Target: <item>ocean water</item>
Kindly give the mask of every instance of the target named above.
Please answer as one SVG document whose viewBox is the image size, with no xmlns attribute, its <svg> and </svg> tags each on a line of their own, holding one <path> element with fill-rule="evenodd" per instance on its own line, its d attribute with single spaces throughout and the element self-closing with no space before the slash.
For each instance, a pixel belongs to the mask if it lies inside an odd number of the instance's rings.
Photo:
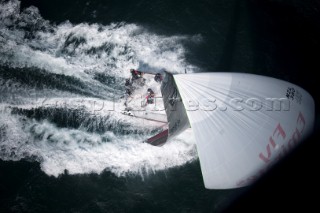
<svg viewBox="0 0 320 213">
<path fill-rule="evenodd" d="M 0 198 L 0 212 L 221 212 L 247 189 L 227 190 L 206 190 L 203 184 L 198 157 L 191 131 L 187 131 L 163 147 L 154 147 L 140 142 L 158 131 L 156 127 L 144 125 L 108 108 L 123 98 L 124 90 L 122 86 L 130 68 L 157 71 L 166 70 L 173 73 L 214 71 L 256 73 L 275 77 L 301 85 L 314 96 L 317 106 L 316 79 L 311 77 L 311 73 L 320 67 L 317 61 L 320 31 L 319 4 L 315 1 L 252 1 L 240 0 L 186 1 L 182 2 L 165 0 L 157 1 L 107 1 L 79 0 L 75 1 L 1 0 L 0 5 Z M 317 118 L 316 129 L 320 126 Z"/>
</svg>

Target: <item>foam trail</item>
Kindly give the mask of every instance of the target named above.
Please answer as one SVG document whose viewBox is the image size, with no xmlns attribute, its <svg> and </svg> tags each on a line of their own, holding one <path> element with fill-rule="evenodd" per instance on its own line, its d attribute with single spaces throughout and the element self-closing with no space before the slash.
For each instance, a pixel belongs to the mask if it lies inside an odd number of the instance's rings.
<svg viewBox="0 0 320 213">
<path fill-rule="evenodd" d="M 141 142 L 142 136 L 116 136 L 111 132 L 106 132 L 102 135 L 96 134 L 90 134 L 82 131 L 63 128 L 58 128 L 47 122 L 38 122 L 34 121 L 21 124 L 18 118 L 10 117 L 5 118 L 5 123 L 0 123 L 2 135 L 0 143 L 2 160 L 19 160 L 23 158 L 32 159 L 37 159 L 41 164 L 41 168 L 46 174 L 56 176 L 62 174 L 67 170 L 69 174 L 100 173 L 105 170 L 110 171 L 118 176 L 123 176 L 129 174 L 139 174 L 143 176 L 149 173 L 173 167 L 182 165 L 197 158 L 192 133 L 188 131 L 170 143 L 162 147 L 155 147 Z M 4 133 L 10 130 L 10 134 Z"/>
<path fill-rule="evenodd" d="M 36 67 L 56 73 L 75 76 L 85 79 L 87 74 L 94 72 L 107 72 L 111 75 L 124 76 L 128 75 L 127 70 L 133 67 L 138 68 L 140 64 L 146 65 L 155 69 L 165 69 L 172 72 L 184 72 L 186 67 L 192 68 L 192 66 L 187 64 L 184 59 L 185 53 L 185 49 L 180 42 L 190 40 L 190 37 L 184 36 L 172 36 L 168 37 L 160 36 L 150 33 L 142 27 L 135 24 L 116 23 L 107 26 L 83 23 L 76 25 L 66 22 L 56 26 L 51 24 L 42 18 L 37 8 L 33 7 L 28 8 L 19 13 L 20 2 L 15 0 L 1 5 L 0 13 L 0 17 L 3 23 L 0 26 L 1 43 L 5 46 L 0 51 L 1 56 L 0 62 L 8 64 L 15 67 Z M 34 30 L 30 32 L 24 31 L 27 25 Z"/>
<path fill-rule="evenodd" d="M 81 23 L 76 25 L 67 22 L 55 25 L 43 19 L 36 7 L 30 7 L 20 11 L 20 2 L 15 0 L 0 3 L 0 90 L 2 94 L 0 101 L 0 160 L 12 160 L 31 159 L 40 162 L 41 168 L 46 174 L 56 176 L 62 174 L 67 170 L 69 174 L 98 173 L 107 170 L 118 176 L 123 176 L 129 174 L 146 174 L 185 164 L 197 158 L 192 133 L 188 131 L 163 147 L 154 147 L 140 142 L 152 134 L 153 129 L 131 119 L 126 119 L 124 115 L 106 110 L 97 113 L 93 104 L 104 102 L 108 106 L 112 104 L 112 96 L 119 103 L 123 93 L 122 83 L 124 78 L 129 77 L 129 68 L 134 68 L 157 71 L 164 69 L 171 72 L 183 72 L 186 68 L 190 71 L 196 68 L 186 62 L 185 57 L 186 51 L 182 43 L 187 42 L 201 42 L 201 36 L 197 35 L 194 40 L 192 36 L 160 36 L 147 31 L 144 27 L 135 24 L 117 23 L 106 25 Z M 63 126 L 59 121 L 64 119 L 74 124 Z M 64 118 L 63 113 L 73 112 L 74 117 Z M 98 130 L 90 128 L 98 122 Z M 62 115 L 57 115 L 57 111 L 62 111 Z"/>
</svg>

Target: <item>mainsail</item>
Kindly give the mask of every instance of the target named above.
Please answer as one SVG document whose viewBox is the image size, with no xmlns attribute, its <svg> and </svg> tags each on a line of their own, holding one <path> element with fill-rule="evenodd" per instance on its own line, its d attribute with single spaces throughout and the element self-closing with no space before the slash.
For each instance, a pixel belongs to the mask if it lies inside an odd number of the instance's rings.
<svg viewBox="0 0 320 213">
<path fill-rule="evenodd" d="M 177 93 L 181 96 L 188 120 L 194 133 L 204 181 L 205 187 L 209 189 L 222 189 L 242 187 L 253 182 L 271 166 L 312 132 L 314 121 L 314 102 L 312 97 L 303 89 L 293 84 L 273 78 L 249 74 L 231 73 L 197 73 L 195 74 L 183 74 L 175 75 L 172 84 L 177 86 Z M 184 115 L 179 107 L 179 114 L 171 113 L 168 119 L 170 127 L 170 119 L 179 120 L 179 116 L 184 120 Z M 163 99 L 168 101 L 168 97 Z"/>
</svg>

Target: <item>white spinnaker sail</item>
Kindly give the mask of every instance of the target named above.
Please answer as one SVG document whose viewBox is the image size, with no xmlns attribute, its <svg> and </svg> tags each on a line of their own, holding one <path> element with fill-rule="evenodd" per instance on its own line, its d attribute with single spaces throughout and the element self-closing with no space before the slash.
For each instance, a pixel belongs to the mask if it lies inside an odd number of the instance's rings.
<svg viewBox="0 0 320 213">
<path fill-rule="evenodd" d="M 191 127 L 194 133 L 204 181 L 206 189 L 220 189 L 235 188 L 247 185 L 254 181 L 274 163 L 312 132 L 314 121 L 314 100 L 305 90 L 291 83 L 272 78 L 250 74 L 230 73 L 195 73 L 197 74 L 173 75 L 188 115 Z"/>
</svg>

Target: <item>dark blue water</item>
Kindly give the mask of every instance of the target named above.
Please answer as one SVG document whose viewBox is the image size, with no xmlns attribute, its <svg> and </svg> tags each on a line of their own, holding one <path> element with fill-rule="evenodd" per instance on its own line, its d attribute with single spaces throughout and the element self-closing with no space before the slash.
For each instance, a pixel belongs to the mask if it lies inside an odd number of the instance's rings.
<svg viewBox="0 0 320 213">
<path fill-rule="evenodd" d="M 297 84 L 309 91 L 319 107 L 317 79 L 313 74 L 319 69 L 320 7 L 318 1 L 280 1 L 275 0 L 253 1 L 248 0 L 176 1 L 163 0 L 159 1 L 95 1 L 91 0 L 63 1 L 18 0 L 6 1 L 1 0 L 0 5 L 0 99 L 1 108 L 0 129 L 0 212 L 220 212 L 244 202 L 244 211 L 255 202 L 259 207 L 249 209 L 256 211 L 278 207 L 293 209 L 297 206 L 311 207 L 312 200 L 305 201 L 306 190 L 317 186 L 314 171 L 317 153 L 315 147 L 316 135 L 287 159 L 259 184 L 247 189 L 227 190 L 208 190 L 204 188 L 198 159 L 193 141 L 187 133 L 160 150 L 140 144 L 141 139 L 156 133 L 157 129 L 136 125 L 117 115 L 106 113 L 97 114 L 91 110 L 122 97 L 124 90 L 121 85 L 127 74 L 126 70 L 133 67 L 148 70 L 169 70 L 175 72 L 223 71 L 253 73 L 276 77 Z M 317 113 L 316 132 L 320 127 Z M 290 201 L 285 202 L 282 197 L 288 197 Z"/>
</svg>

